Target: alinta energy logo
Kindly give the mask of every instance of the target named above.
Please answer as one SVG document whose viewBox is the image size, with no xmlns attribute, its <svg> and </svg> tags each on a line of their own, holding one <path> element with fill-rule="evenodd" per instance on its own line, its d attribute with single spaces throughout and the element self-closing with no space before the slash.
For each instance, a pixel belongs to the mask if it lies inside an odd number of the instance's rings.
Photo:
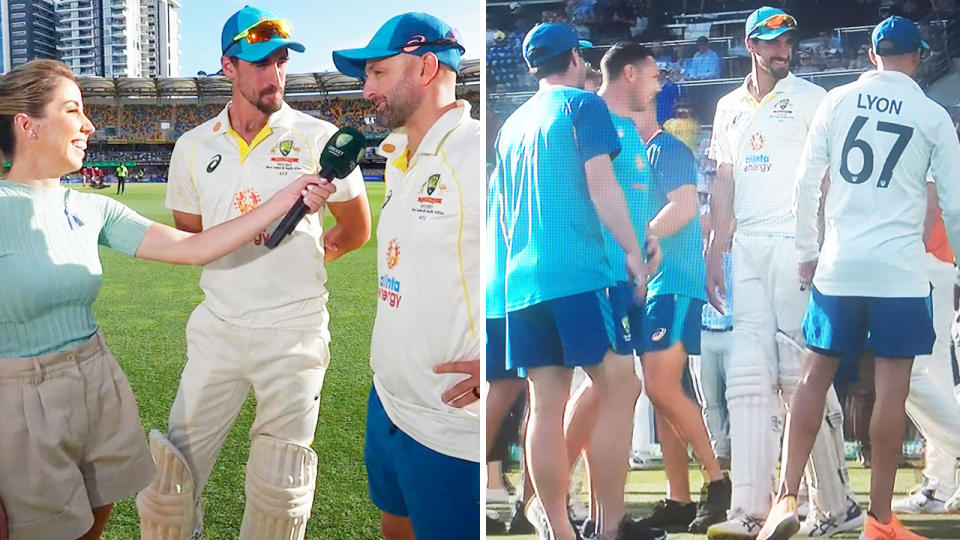
<svg viewBox="0 0 960 540">
<path fill-rule="evenodd" d="M 386 263 L 388 269 L 392 270 L 398 265 L 400 254 L 400 246 L 398 240 L 395 238 L 390 240 L 386 249 Z"/>
<path fill-rule="evenodd" d="M 254 188 L 247 188 L 236 193 L 233 203 L 236 208 L 243 214 L 246 214 L 259 206 L 262 200 L 260 195 Z"/>
</svg>

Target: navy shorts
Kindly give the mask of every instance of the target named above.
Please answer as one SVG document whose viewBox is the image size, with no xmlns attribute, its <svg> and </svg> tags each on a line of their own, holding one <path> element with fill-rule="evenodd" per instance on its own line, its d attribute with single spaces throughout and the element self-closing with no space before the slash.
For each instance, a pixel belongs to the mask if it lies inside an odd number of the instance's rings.
<svg viewBox="0 0 960 540">
<path fill-rule="evenodd" d="M 479 513 L 480 509 L 480 464 L 441 454 L 422 445 L 407 435 L 390 421 L 374 388 L 369 396 L 364 453 L 371 501 L 382 511 L 398 516 L 409 517 L 417 540 L 480 539 Z"/>
<path fill-rule="evenodd" d="M 643 351 L 664 351 L 681 340 L 688 355 L 700 355 L 701 318 L 702 308 L 705 302 L 701 300 L 681 295 L 666 294 L 648 298 L 644 307 L 643 325 L 640 340 Z"/>
<path fill-rule="evenodd" d="M 516 370 L 507 370 L 506 365 L 507 360 L 506 327 L 506 318 L 486 318 L 486 381 L 522 379 Z"/>
<path fill-rule="evenodd" d="M 593 366 L 601 363 L 607 351 L 611 349 L 614 339 L 612 312 L 606 288 L 546 301 L 507 314 L 508 353 L 507 368 L 512 369 L 521 368 L 525 369 L 550 366 L 559 366 L 571 368 L 578 366 Z"/>
<path fill-rule="evenodd" d="M 930 354 L 935 340 L 931 311 L 930 297 L 892 298 L 823 295 L 813 286 L 807 311 L 803 323 L 804 340 L 810 348 L 825 355 L 858 359 L 869 337 L 869 345 L 877 357 L 902 358 Z"/>
<path fill-rule="evenodd" d="M 616 286 L 608 289 L 608 293 L 612 311 L 612 317 L 614 324 L 614 339 L 613 348 L 616 353 L 622 355 L 630 355 L 634 352 L 642 354 L 641 341 L 641 331 L 644 311 L 643 305 L 635 302 L 635 286 L 624 282 L 619 282 Z"/>
</svg>

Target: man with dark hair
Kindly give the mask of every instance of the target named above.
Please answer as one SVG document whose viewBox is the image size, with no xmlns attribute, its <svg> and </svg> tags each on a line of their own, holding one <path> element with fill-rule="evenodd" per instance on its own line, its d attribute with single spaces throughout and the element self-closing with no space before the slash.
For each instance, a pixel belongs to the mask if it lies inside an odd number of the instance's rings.
<svg viewBox="0 0 960 540">
<path fill-rule="evenodd" d="M 312 505 L 318 458 L 311 446 L 317 425 L 323 379 L 330 360 L 325 264 L 362 245 L 370 238 L 370 214 L 360 169 L 331 183 L 336 189 L 326 203 L 337 222 L 333 228 L 323 231 L 321 214 L 308 215 L 274 251 L 263 245 L 269 234 L 264 231 L 233 253 L 205 266 L 200 281 L 205 300 L 194 310 L 186 327 L 187 359 L 170 413 L 168 437 L 151 431 L 151 449 L 159 469 L 153 483 L 137 497 L 142 539 L 182 539 L 202 532 L 202 493 L 225 439 L 251 390 L 257 401 L 246 474 L 246 506 L 238 537 L 303 539 Z M 288 50 L 304 52 L 304 45 L 292 40 L 290 23 L 269 11 L 247 5 L 227 19 L 221 34 L 221 67 L 232 84 L 232 99 L 216 117 L 181 135 L 172 153 L 166 202 L 179 229 L 195 233 L 252 210 L 293 177 L 317 171 L 321 150 L 337 129 L 332 124 L 294 110 L 283 100 Z"/>
<path fill-rule="evenodd" d="M 524 38 L 523 54 L 533 76 L 538 79 L 539 91 L 505 120 L 496 143 L 497 168 L 493 178 L 503 195 L 503 218 L 500 225 L 506 248 L 505 268 L 508 368 L 526 370 L 530 386 L 532 408 L 527 433 L 528 466 L 538 498 L 528 505 L 528 515 L 543 516 L 531 520 L 542 534 L 561 540 L 576 538 L 566 514 L 570 459 L 565 448 L 564 415 L 570 390 L 573 367 L 583 366 L 601 396 L 620 395 L 619 385 L 633 385 L 633 365 L 605 361 L 614 353 L 607 330 L 612 326 L 607 288 L 615 284 L 614 273 L 605 255 L 601 229 L 604 224 L 625 253 L 625 266 L 643 294 L 648 269 L 610 160 L 621 150 L 607 107 L 598 96 L 582 90 L 586 76 L 576 34 L 566 25 L 550 23 L 535 26 Z M 601 399 L 597 405 L 596 424 L 589 438 L 600 450 L 625 461 L 622 450 L 608 441 L 617 439 L 615 420 L 625 414 L 613 400 Z M 601 534 L 618 526 L 604 511 L 595 528 Z M 610 505 L 623 507 L 621 491 Z M 655 263 L 659 248 L 652 242 L 650 247 Z M 600 484 L 613 480 L 601 476 L 591 480 Z"/>
<path fill-rule="evenodd" d="M 709 527 L 709 538 L 751 538 L 756 535 L 771 504 L 782 424 L 781 402 L 788 403 L 799 382 L 802 350 L 801 321 L 810 294 L 796 285 L 796 265 L 799 255 L 793 240 L 795 232 L 790 193 L 799 164 L 797 151 L 806 139 L 812 116 L 826 92 L 821 88 L 788 72 L 796 35 L 796 20 L 778 8 L 762 7 L 747 17 L 744 42 L 751 56 L 751 71 L 742 85 L 718 101 L 710 157 L 717 162 L 717 177 L 711 195 L 710 212 L 713 234 L 707 252 L 707 294 L 711 304 L 723 312 L 721 298 L 725 291 L 722 257 L 737 223 L 732 245 L 734 303 L 731 357 L 726 372 L 726 394 L 730 421 L 732 494 L 731 511 L 728 521 Z M 848 484 L 843 448 L 842 413 L 835 391 L 831 390 L 826 415 L 818 419 L 821 426 L 808 477 L 812 503 L 804 528 L 819 535 L 829 535 L 859 527 L 864 517 Z"/>
<path fill-rule="evenodd" d="M 960 197 L 955 178 L 960 165 L 960 149 L 947 111 L 927 97 L 915 81 L 922 49 L 930 49 L 911 20 L 893 15 L 876 26 L 872 32 L 870 58 L 877 67 L 854 82 L 831 90 L 814 116 L 796 177 L 796 246 L 799 256 L 796 272 L 801 286 L 813 288 L 803 325 L 806 347 L 803 376 L 789 408 L 779 497 L 757 538 L 784 540 L 800 527 L 796 512 L 796 497 L 804 467 L 814 443 L 827 392 L 840 365 L 859 357 L 867 340 L 875 355 L 874 376 L 876 394 L 870 428 L 872 462 L 869 509 L 861 540 L 924 540 L 901 524 L 890 506 L 906 421 L 905 407 L 913 380 L 921 377 L 930 364 L 914 365 L 914 357 L 932 353 L 936 337 L 932 318 L 930 277 L 921 261 L 925 251 L 923 235 L 930 183 L 934 183 L 950 243 L 956 248 L 960 239 Z M 922 429 L 931 427 L 931 417 L 956 415 L 947 384 L 923 384 L 928 393 L 941 393 L 933 400 L 912 399 L 918 405 L 947 407 L 916 416 Z M 824 241 L 819 245 L 818 208 L 824 208 Z M 829 173 L 831 184 L 823 204 L 820 178 Z M 863 157 L 852 157 L 854 146 Z"/>
<path fill-rule="evenodd" d="M 626 191 L 644 188 L 645 203 L 631 213 L 636 225 L 644 227 L 650 235 L 660 239 L 664 257 L 659 269 L 647 285 L 646 304 L 626 312 L 634 315 L 630 330 L 637 352 L 643 354 L 643 372 L 648 394 L 657 412 L 657 421 L 668 479 L 668 496 L 651 517 L 639 522 L 644 525 L 685 531 L 697 517 L 696 532 L 704 532 L 708 526 L 724 520 L 729 507 L 730 483 L 721 470 L 713 453 L 699 406 L 683 388 L 684 384 L 692 391 L 687 354 L 699 354 L 700 308 L 706 300 L 704 293 L 705 270 L 702 255 L 700 226 L 697 220 L 696 161 L 682 142 L 661 130 L 656 118 L 655 100 L 659 85 L 658 69 L 649 51 L 635 44 L 617 44 L 607 51 L 602 64 L 605 80 L 601 94 L 613 114 L 613 121 L 621 137 L 622 155 L 630 148 L 641 148 L 646 154 L 644 162 L 634 159 L 624 164 L 619 156 L 613 161 L 618 178 Z M 707 494 L 698 511 L 691 501 L 687 473 L 687 446 L 692 446 L 708 477 Z M 638 172 L 623 169 L 624 165 L 635 168 L 645 162 L 645 186 L 639 186 Z M 615 302 L 615 317 L 620 318 Z"/>
</svg>

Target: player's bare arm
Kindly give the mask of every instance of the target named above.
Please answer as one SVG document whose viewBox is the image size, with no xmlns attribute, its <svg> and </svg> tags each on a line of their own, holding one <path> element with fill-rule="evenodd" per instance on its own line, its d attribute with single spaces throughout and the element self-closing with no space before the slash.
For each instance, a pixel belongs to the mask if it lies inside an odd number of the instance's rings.
<svg viewBox="0 0 960 540">
<path fill-rule="evenodd" d="M 594 156 L 584 164 L 589 194 L 600 220 L 606 226 L 620 246 L 625 250 L 628 273 L 638 281 L 637 293 L 639 299 L 641 292 L 645 297 L 645 284 L 647 275 L 646 258 L 637 241 L 636 234 L 630 219 L 623 193 L 615 177 L 611 159 L 607 154 Z"/>
<path fill-rule="evenodd" d="M 371 219 L 369 205 L 365 191 L 349 201 L 337 202 L 328 202 L 327 205 L 336 221 L 335 226 L 323 233 L 324 262 L 328 263 L 362 246 L 370 239 L 371 229 Z"/>
<path fill-rule="evenodd" d="M 732 165 L 728 163 L 722 163 L 718 166 L 716 178 L 710 197 L 710 224 L 712 231 L 705 258 L 707 271 L 706 290 L 710 304 L 721 313 L 725 313 L 723 302 L 726 292 L 722 264 L 722 253 L 729 244 L 733 229 L 734 215 L 733 211 L 734 199 L 734 186 Z"/>
<path fill-rule="evenodd" d="M 668 202 L 649 223 L 649 231 L 659 238 L 665 238 L 671 236 L 680 230 L 697 216 L 698 202 L 696 186 L 692 184 L 687 184 L 670 191 L 667 195 Z"/>
<path fill-rule="evenodd" d="M 203 230 L 202 217 L 201 215 L 182 212 L 173 210 L 172 214 L 174 219 L 175 227 L 182 231 L 192 233 L 198 233 Z"/>
</svg>

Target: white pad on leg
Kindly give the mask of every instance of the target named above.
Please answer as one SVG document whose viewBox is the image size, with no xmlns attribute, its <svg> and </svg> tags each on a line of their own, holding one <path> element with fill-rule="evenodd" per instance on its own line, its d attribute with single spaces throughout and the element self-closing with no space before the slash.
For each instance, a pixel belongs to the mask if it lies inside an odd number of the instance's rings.
<svg viewBox="0 0 960 540">
<path fill-rule="evenodd" d="M 268 436 L 262 435 L 254 438 L 251 445 L 246 474 L 246 504 L 239 538 L 249 540 L 279 538 L 286 540 L 303 540 L 312 505 L 316 478 L 317 455 L 310 447 Z"/>
<path fill-rule="evenodd" d="M 843 413 L 835 391 L 831 385 L 826 396 L 824 419 L 819 430 L 805 471 L 812 506 L 823 518 L 844 517 L 848 507 L 847 498 L 857 499 L 849 486 L 848 473 L 844 457 L 843 424 Z M 804 351 L 802 346 L 783 332 L 778 332 L 776 336 L 780 365 L 780 382 L 784 401 L 789 402 L 796 390 L 801 374 Z"/>
<path fill-rule="evenodd" d="M 194 524 L 194 480 L 189 464 L 177 448 L 171 443 L 157 430 L 151 430 L 149 438 L 151 454 L 157 469 L 154 478 L 148 487 L 137 495 L 136 502 L 140 518 L 141 539 L 146 540 L 183 540 L 191 537 Z"/>
<path fill-rule="evenodd" d="M 733 483 L 731 510 L 741 510 L 754 517 L 761 518 L 769 512 L 775 481 L 775 469 L 779 452 L 779 432 L 781 428 L 778 408 L 774 406 L 774 396 L 768 370 L 762 359 L 751 365 L 733 365 L 728 368 L 726 393 L 730 422 L 731 460 L 731 475 Z"/>
</svg>

